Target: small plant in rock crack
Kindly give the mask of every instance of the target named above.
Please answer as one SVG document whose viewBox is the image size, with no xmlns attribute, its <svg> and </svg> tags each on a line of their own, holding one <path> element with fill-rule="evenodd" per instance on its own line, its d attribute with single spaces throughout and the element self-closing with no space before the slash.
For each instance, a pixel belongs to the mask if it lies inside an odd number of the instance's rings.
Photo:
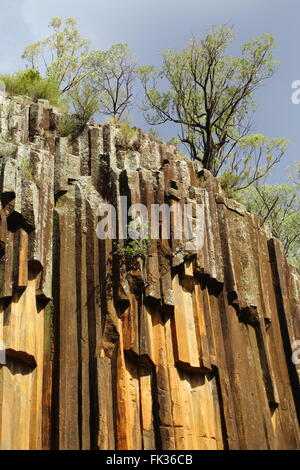
<svg viewBox="0 0 300 470">
<path fill-rule="evenodd" d="M 19 168 L 20 171 L 23 178 L 32 182 L 39 188 L 41 187 L 42 182 L 42 178 L 37 176 L 35 173 L 30 160 L 28 157 L 23 157 L 20 163 Z"/>
<path fill-rule="evenodd" d="M 149 248 L 151 243 L 151 238 L 149 237 L 149 233 L 148 224 L 138 223 L 135 229 L 136 239 L 128 239 L 131 240 L 127 242 L 123 248 L 119 243 L 115 243 L 115 249 L 114 253 L 120 256 L 124 257 L 125 261 L 127 265 L 131 269 L 135 267 L 138 259 L 139 258 L 145 259 L 148 253 Z M 130 224 L 127 226 L 130 227 Z"/>
<path fill-rule="evenodd" d="M 30 162 L 31 161 L 27 158 L 25 156 L 21 161 L 20 166 L 20 170 L 23 177 L 29 180 L 33 181 L 34 179 L 32 168 Z"/>
<path fill-rule="evenodd" d="M 137 139 L 138 133 L 137 129 L 133 126 L 129 116 L 125 116 L 122 120 L 118 125 L 120 130 L 119 135 L 119 145 L 123 148 L 127 149 L 128 147 L 132 148 L 134 141 Z"/>
</svg>

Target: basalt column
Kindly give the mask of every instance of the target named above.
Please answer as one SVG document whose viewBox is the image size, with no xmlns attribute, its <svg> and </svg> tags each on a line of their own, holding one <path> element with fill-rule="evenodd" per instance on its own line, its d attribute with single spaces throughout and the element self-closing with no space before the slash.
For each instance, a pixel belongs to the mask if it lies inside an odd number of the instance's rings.
<svg viewBox="0 0 300 470">
<path fill-rule="evenodd" d="M 117 125 L 88 125 L 78 138 L 61 137 L 58 131 L 61 115 L 45 101 L 34 103 L 23 97 L 1 97 L 0 107 L 0 449 L 116 449 L 121 450 L 150 449 L 176 450 L 195 449 L 300 449 L 299 367 L 292 360 L 296 340 L 300 338 L 300 272 L 288 264 L 281 244 L 260 220 L 235 201 L 226 197 L 216 179 L 199 165 L 182 157 L 173 146 L 162 144 L 138 129 L 129 137 Z M 158 236 L 150 237 L 146 254 L 131 262 L 122 255 L 125 242 L 121 237 L 100 239 L 96 228 L 106 215 L 98 209 L 107 203 L 113 207 L 117 226 L 128 224 L 130 217 L 122 201 L 128 205 L 141 204 L 147 208 L 150 227 L 155 218 L 158 222 Z M 191 210 L 188 217 L 194 227 L 201 213 L 203 244 L 193 246 L 185 234 L 180 240 L 177 235 L 187 204 Z M 170 223 L 169 235 L 163 236 L 163 223 L 166 212 Z M 157 219 L 151 208 L 159 207 Z"/>
</svg>

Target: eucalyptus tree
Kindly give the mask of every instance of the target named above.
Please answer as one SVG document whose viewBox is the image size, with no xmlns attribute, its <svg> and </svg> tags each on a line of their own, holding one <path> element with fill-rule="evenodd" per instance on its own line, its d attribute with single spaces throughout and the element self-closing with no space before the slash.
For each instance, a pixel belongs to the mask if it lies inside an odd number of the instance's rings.
<svg viewBox="0 0 300 470">
<path fill-rule="evenodd" d="M 23 53 L 22 57 L 26 62 L 29 68 L 39 71 L 42 76 L 47 76 L 57 83 L 62 93 L 65 93 L 78 85 L 86 76 L 85 64 L 90 42 L 88 39 L 82 38 L 75 19 L 71 18 L 64 20 L 59 17 L 51 19 L 49 26 L 52 32 L 48 37 L 26 47 Z"/>
<path fill-rule="evenodd" d="M 130 50 L 126 43 L 119 43 L 111 46 L 108 50 L 104 51 L 97 50 L 90 53 L 87 59 L 88 81 L 91 87 L 95 92 L 99 101 L 100 108 L 100 112 L 105 115 L 111 116 L 119 120 L 133 103 L 134 93 L 133 88 L 135 79 L 136 57 Z"/>
<path fill-rule="evenodd" d="M 296 266 L 300 271 L 300 205 L 299 188 L 296 183 L 293 184 L 271 184 L 255 185 L 242 192 L 245 203 L 249 210 L 255 213 L 262 218 L 262 224 L 267 223 L 270 227 L 274 236 L 280 239 L 283 245 L 286 254 L 290 262 Z"/>
<path fill-rule="evenodd" d="M 157 70 L 152 66 L 139 67 L 138 72 L 145 94 L 144 110 L 149 124 L 154 125 L 170 122 L 178 125 L 178 137 L 180 142 L 186 146 L 192 159 L 199 161 L 216 176 L 225 172 L 230 175 L 235 187 L 238 188 L 237 180 L 242 180 L 243 186 L 266 176 L 283 155 L 286 143 L 285 139 L 276 139 L 270 140 L 259 134 L 251 135 L 252 124 L 249 118 L 255 107 L 253 96 L 256 89 L 275 72 L 278 62 L 273 59 L 274 38 L 268 34 L 263 34 L 257 38 L 243 44 L 240 58 L 226 53 L 234 37 L 232 28 L 222 25 L 210 30 L 204 39 L 200 40 L 193 38 L 182 51 L 176 52 L 172 49 L 163 53 L 163 62 L 161 70 Z M 257 159 L 253 158 L 253 151 L 257 153 Z"/>
</svg>

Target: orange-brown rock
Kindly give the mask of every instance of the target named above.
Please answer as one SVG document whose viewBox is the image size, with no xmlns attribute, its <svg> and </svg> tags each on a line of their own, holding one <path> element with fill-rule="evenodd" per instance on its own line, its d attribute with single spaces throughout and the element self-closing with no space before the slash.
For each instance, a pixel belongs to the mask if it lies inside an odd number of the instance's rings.
<svg viewBox="0 0 300 470">
<path fill-rule="evenodd" d="M 293 344 L 300 336 L 300 273 L 287 263 L 281 244 L 261 225 L 261 221 L 236 202 L 225 197 L 215 179 L 198 165 L 178 156 L 175 148 L 158 142 L 139 131 L 125 146 L 118 127 L 89 125 L 76 141 L 59 137 L 56 128 L 59 114 L 43 101 L 34 104 L 21 98 L 6 98 L 0 105 L 0 359 L 0 449 L 300 449 L 299 367 L 292 362 Z M 149 210 L 152 204 L 166 204 L 173 207 L 170 238 L 152 240 L 146 257 L 130 269 L 115 252 L 112 239 L 99 240 L 96 233 L 98 205 L 102 202 L 113 203 L 120 221 L 122 215 L 118 196 L 127 196 L 129 204 L 143 203 Z M 174 235 L 178 222 L 175 209 L 186 203 L 203 203 L 205 220 L 204 246 L 192 251 L 187 241 L 175 239 Z"/>
</svg>

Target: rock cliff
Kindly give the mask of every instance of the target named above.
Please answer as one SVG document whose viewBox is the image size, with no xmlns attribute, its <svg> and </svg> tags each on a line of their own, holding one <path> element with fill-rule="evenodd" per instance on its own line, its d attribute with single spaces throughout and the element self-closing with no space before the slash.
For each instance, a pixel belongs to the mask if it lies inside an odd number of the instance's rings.
<svg viewBox="0 0 300 470">
<path fill-rule="evenodd" d="M 78 139 L 57 136 L 59 114 L 44 101 L 33 103 L 25 98 L 4 98 L 0 104 L 0 339 L 2 343 L 0 373 L 0 448 L 5 449 L 300 449 L 299 371 L 292 361 L 293 342 L 300 337 L 300 273 L 287 263 L 280 242 L 272 237 L 257 218 L 236 202 L 225 197 L 216 180 L 207 172 L 178 155 L 175 148 L 160 143 L 139 131 L 126 142 L 117 127 L 89 125 Z M 167 204 L 173 207 L 187 203 L 203 204 L 205 223 L 204 246 L 197 250 L 190 250 L 186 241 L 174 240 L 176 217 L 171 217 L 171 239 L 153 239 L 147 256 L 131 269 L 126 267 L 114 250 L 113 239 L 99 240 L 96 231 L 98 221 L 97 208 L 102 201 L 113 204 L 119 214 L 119 196 L 126 196 L 131 204 Z"/>
</svg>

